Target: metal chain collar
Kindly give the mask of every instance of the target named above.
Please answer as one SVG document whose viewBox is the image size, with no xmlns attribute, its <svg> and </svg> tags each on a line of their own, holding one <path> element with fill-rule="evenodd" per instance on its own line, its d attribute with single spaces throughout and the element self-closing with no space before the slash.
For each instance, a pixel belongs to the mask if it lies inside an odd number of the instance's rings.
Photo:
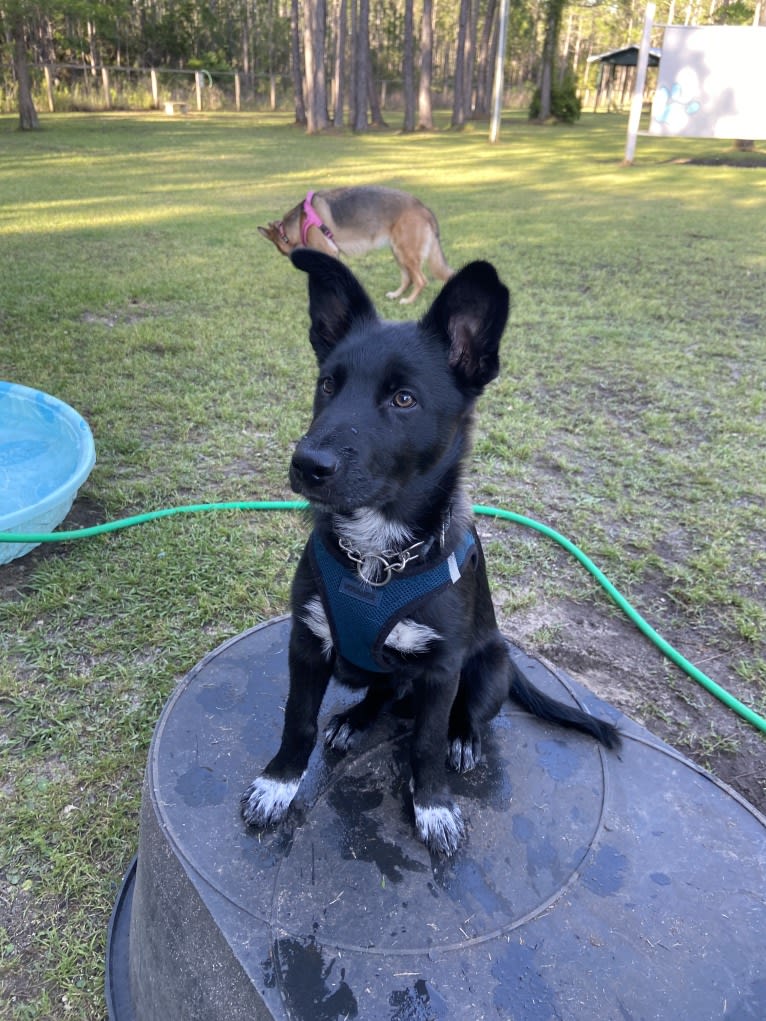
<svg viewBox="0 0 766 1021">
<path fill-rule="evenodd" d="M 424 545 L 422 540 L 401 551 L 384 550 L 379 553 L 363 554 L 351 545 L 345 538 L 339 537 L 338 544 L 352 562 L 356 564 L 357 574 L 364 583 L 373 587 L 382 587 L 389 583 L 394 572 L 401 573 L 407 565 L 421 555 L 420 547 Z M 383 575 L 381 580 L 374 580 L 365 573 L 365 568 L 368 564 L 372 568 L 372 575 L 377 578 L 382 568 Z"/>
</svg>

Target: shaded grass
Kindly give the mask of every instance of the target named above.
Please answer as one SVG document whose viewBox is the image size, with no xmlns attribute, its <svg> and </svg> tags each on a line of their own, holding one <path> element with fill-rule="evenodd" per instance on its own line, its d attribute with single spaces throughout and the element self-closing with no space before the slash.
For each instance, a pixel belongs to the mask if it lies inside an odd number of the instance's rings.
<svg viewBox="0 0 766 1021">
<path fill-rule="evenodd" d="M 581 546 L 669 640 L 715 661 L 716 675 L 762 713 L 766 708 L 764 471 L 766 383 L 762 286 L 766 264 L 766 198 L 759 169 L 674 163 L 674 159 L 719 157 L 709 142 L 641 139 L 635 167 L 621 168 L 625 120 L 587 115 L 577 127 L 542 130 L 516 118 L 505 124 L 500 145 L 488 146 L 483 128 L 408 137 L 388 133 L 308 139 L 280 116 L 226 115 L 174 119 L 150 114 L 48 117 L 40 134 L 18 135 L 13 118 L 0 118 L 0 243 L 4 260 L 0 312 L 0 375 L 57 394 L 89 418 L 99 457 L 79 504 L 88 523 L 186 502 L 285 498 L 288 453 L 308 420 L 314 363 L 306 340 L 305 281 L 258 236 L 256 226 L 285 212 L 311 187 L 374 181 L 413 190 L 438 212 L 446 254 L 455 266 L 475 257 L 490 258 L 511 286 L 514 305 L 501 378 L 485 395 L 478 420 L 472 498 L 545 520 Z M 300 516 L 226 514 L 150 524 L 108 538 L 43 549 L 0 569 L 0 1016 L 12 1018 L 103 1017 L 103 940 L 119 880 L 136 846 L 141 777 L 152 728 L 174 684 L 218 642 L 286 609 L 289 581 L 304 539 Z M 502 614 L 534 611 L 540 617 L 564 600 L 604 604 L 587 577 L 559 551 L 515 529 L 486 526 L 492 577 Z M 398 276 L 388 253 L 353 263 L 386 316 L 406 315 L 381 297 Z M 732 753 L 731 740 L 714 717 L 688 743 L 702 758 Z M 561 637 L 559 624 L 543 622 L 532 644 L 543 649 Z M 671 733 L 686 711 L 655 705 Z M 675 677 L 679 703 L 700 699 Z M 431 285 L 415 309 L 420 314 L 437 290 Z M 651 713 L 651 678 L 640 677 Z"/>
</svg>

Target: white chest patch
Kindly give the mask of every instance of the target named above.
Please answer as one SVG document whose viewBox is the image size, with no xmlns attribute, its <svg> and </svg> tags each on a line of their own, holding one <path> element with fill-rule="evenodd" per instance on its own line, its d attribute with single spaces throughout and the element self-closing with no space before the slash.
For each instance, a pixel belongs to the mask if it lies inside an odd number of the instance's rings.
<svg viewBox="0 0 766 1021">
<path fill-rule="evenodd" d="M 376 510 L 369 508 L 360 508 L 349 518 L 337 516 L 334 520 L 334 529 L 337 535 L 347 541 L 364 555 L 373 555 L 382 550 L 401 547 L 408 544 L 412 538 L 410 530 L 403 524 L 386 518 Z"/>
<path fill-rule="evenodd" d="M 395 625 L 385 640 L 384 645 L 403 654 L 417 654 L 426 651 L 431 642 L 441 640 L 441 635 L 433 629 L 427 626 L 408 619 L 404 619 Z"/>
</svg>

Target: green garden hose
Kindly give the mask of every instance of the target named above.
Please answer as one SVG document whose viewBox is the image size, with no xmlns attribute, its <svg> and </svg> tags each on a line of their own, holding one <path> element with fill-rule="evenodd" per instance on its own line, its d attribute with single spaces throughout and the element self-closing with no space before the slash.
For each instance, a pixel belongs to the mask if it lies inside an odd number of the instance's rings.
<svg viewBox="0 0 766 1021">
<path fill-rule="evenodd" d="M 762 732 L 766 733 L 766 720 L 733 696 L 691 663 L 654 630 L 587 556 L 567 538 L 546 525 L 515 513 L 490 507 L 474 506 L 475 512 L 520 524 L 533 529 L 551 538 L 576 558 L 587 570 L 642 633 L 651 640 L 662 653 L 683 671 L 723 703 Z"/>
<path fill-rule="evenodd" d="M 762 732 L 766 734 L 766 720 L 733 696 L 686 659 L 653 629 L 611 583 L 595 564 L 567 538 L 548 526 L 525 516 L 493 507 L 476 505 L 472 508 L 476 514 L 504 520 L 530 528 L 552 539 L 578 560 L 644 635 L 649 638 L 662 653 L 684 672 L 730 709 Z M 115 531 L 173 515 L 228 510 L 261 511 L 306 509 L 308 505 L 305 501 L 239 501 L 233 502 L 198 504 L 167 508 L 77 530 L 51 533 L 0 533 L 0 542 L 27 543 L 46 543 L 88 538 Z"/>
</svg>

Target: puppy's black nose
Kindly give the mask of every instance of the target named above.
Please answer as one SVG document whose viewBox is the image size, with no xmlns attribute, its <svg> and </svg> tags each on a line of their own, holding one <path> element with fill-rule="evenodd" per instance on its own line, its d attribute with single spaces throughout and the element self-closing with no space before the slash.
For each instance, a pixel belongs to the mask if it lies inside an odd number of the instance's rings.
<svg viewBox="0 0 766 1021">
<path fill-rule="evenodd" d="M 322 449 L 317 449 L 301 443 L 296 449 L 292 459 L 291 470 L 295 480 L 309 486 L 315 486 L 327 481 L 338 471 L 339 461 L 333 452 Z"/>
</svg>

